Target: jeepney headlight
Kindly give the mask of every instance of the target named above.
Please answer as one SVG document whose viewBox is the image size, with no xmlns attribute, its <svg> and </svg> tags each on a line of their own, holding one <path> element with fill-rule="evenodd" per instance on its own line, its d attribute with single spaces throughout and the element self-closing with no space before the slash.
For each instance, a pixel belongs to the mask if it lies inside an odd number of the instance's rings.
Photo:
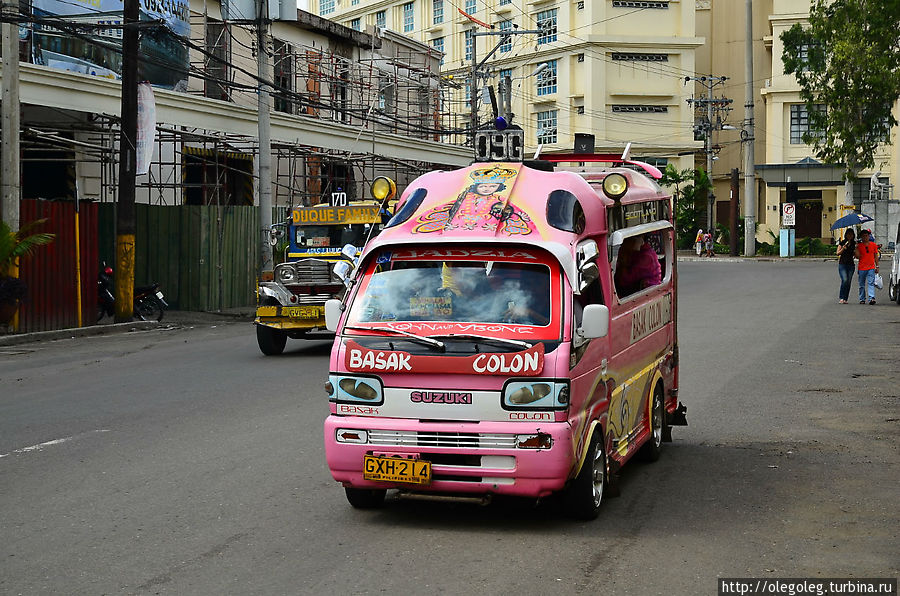
<svg viewBox="0 0 900 596">
<path fill-rule="evenodd" d="M 568 383 L 549 380 L 536 380 L 518 381 L 514 380 L 507 383 L 503 392 L 503 409 L 563 409 L 568 406 L 569 398 L 569 388 Z"/>
<path fill-rule="evenodd" d="M 330 401 L 361 403 L 372 405 L 379 405 L 383 403 L 383 393 L 380 380 L 375 377 L 363 377 L 331 375 L 328 380 L 334 391 L 329 396 Z"/>
<path fill-rule="evenodd" d="M 364 444 L 368 442 L 368 436 L 367 431 L 356 429 L 338 429 L 336 432 L 336 441 L 340 443 L 349 443 Z"/>
<path fill-rule="evenodd" d="M 627 192 L 628 186 L 627 180 L 622 174 L 616 173 L 610 173 L 603 179 L 602 186 L 605 194 L 610 198 L 614 200 L 620 199 Z"/>
<path fill-rule="evenodd" d="M 290 264 L 281 264 L 276 267 L 276 279 L 283 284 L 294 283 L 296 276 L 293 266 Z"/>
</svg>

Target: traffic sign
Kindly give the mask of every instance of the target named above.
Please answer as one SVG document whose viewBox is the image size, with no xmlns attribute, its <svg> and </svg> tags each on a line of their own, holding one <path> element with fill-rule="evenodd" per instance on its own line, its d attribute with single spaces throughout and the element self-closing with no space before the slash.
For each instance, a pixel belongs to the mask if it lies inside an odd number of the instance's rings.
<svg viewBox="0 0 900 596">
<path fill-rule="evenodd" d="M 782 203 L 782 226 L 792 226 L 796 225 L 796 203 Z"/>
</svg>

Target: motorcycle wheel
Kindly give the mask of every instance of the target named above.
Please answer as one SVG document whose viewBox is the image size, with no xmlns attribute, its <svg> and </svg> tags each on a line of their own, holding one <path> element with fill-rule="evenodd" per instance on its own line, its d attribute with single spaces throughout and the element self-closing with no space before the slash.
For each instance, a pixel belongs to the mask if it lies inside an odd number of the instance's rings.
<svg viewBox="0 0 900 596">
<path fill-rule="evenodd" d="M 154 297 L 149 297 L 136 302 L 134 310 L 135 317 L 143 321 L 148 321 L 152 320 L 161 321 L 163 317 L 164 311 L 161 303 Z"/>
</svg>

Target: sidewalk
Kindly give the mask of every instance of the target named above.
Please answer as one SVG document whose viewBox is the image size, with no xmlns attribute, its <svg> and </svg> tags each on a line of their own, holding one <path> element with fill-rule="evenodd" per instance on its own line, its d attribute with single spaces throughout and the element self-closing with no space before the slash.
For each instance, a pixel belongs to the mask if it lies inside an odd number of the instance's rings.
<svg viewBox="0 0 900 596">
<path fill-rule="evenodd" d="M 771 255 L 746 257 L 742 256 L 733 257 L 728 254 L 717 254 L 713 257 L 698 257 L 695 251 L 687 250 L 678 250 L 676 259 L 680 262 L 788 262 L 824 262 L 837 261 L 837 256 L 828 256 L 824 255 L 810 256 L 781 257 Z"/>
<path fill-rule="evenodd" d="M 247 323 L 253 320 L 256 308 L 249 306 L 228 309 L 218 312 L 166 311 L 162 321 L 134 321 L 126 323 L 114 323 L 112 318 L 105 318 L 101 323 L 84 327 L 35 332 L 0 334 L 0 347 L 36 342 L 123 333 L 160 328 L 169 328 L 236 323 Z"/>
</svg>

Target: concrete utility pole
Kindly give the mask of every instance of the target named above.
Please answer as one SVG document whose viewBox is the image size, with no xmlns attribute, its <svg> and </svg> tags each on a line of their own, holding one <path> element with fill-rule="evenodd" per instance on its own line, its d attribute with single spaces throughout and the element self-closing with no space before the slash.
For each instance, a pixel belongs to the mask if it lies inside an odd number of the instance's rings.
<svg viewBox="0 0 900 596">
<path fill-rule="evenodd" d="M 272 222 L 272 188 L 271 173 L 270 98 L 269 86 L 264 82 L 270 79 L 268 64 L 268 15 L 267 0 L 259 0 L 257 6 L 257 60 L 259 84 L 258 89 L 258 127 L 259 161 L 258 165 L 259 175 L 259 201 L 261 226 L 260 263 L 259 272 L 272 271 L 274 267 L 270 237 Z"/>
<path fill-rule="evenodd" d="M 123 28 L 120 130 L 119 149 L 119 181 L 117 203 L 115 294 L 115 322 L 130 322 L 133 317 L 133 302 L 135 255 L 135 208 L 137 112 L 138 67 L 140 0 L 124 0 L 123 15 Z"/>
<path fill-rule="evenodd" d="M 707 162 L 706 169 L 711 185 L 708 197 L 707 216 L 707 229 L 714 235 L 714 225 L 713 216 L 715 196 L 713 192 L 713 178 L 712 171 L 713 153 L 718 151 L 712 144 L 712 134 L 713 130 L 733 129 L 733 127 L 724 127 L 721 113 L 731 109 L 727 107 L 733 100 L 724 97 L 713 98 L 713 87 L 724 84 L 728 77 L 701 76 L 699 77 L 685 77 L 685 82 L 693 81 L 698 82 L 707 89 L 707 98 L 691 98 L 686 101 L 696 108 L 705 110 L 704 121 L 699 125 L 704 135 L 704 150 Z M 717 117 L 713 120 L 714 110 Z"/>
<path fill-rule="evenodd" d="M 752 12 L 752 0 L 746 0 L 745 80 L 745 114 L 741 137 L 744 148 L 744 221 L 745 227 L 744 252 L 745 256 L 752 256 L 756 254 L 756 216 L 758 208 L 755 179 L 754 150 L 754 100 L 753 67 Z"/>
<path fill-rule="evenodd" d="M 477 86 L 477 72 L 484 64 L 489 59 L 493 56 L 502 44 L 507 42 L 513 35 L 534 34 L 541 34 L 543 30 L 522 30 L 515 29 L 506 31 L 493 31 L 481 32 L 473 31 L 471 59 L 470 90 L 470 125 L 472 132 L 473 146 L 474 144 L 474 137 L 478 127 Z M 501 38 L 492 50 L 479 63 L 476 56 L 477 38 L 483 36 L 500 36 Z"/>
<path fill-rule="evenodd" d="M 2 111 L 0 138 L 0 152 L 2 156 L 0 160 L 0 202 L 2 206 L 0 216 L 13 232 L 18 232 L 20 225 L 20 145 L 19 141 L 20 123 L 18 26 L 15 21 L 19 16 L 19 0 L 2 0 L 2 13 L 6 20 L 0 27 L 2 31 L 2 101 L 0 107 Z"/>
</svg>

